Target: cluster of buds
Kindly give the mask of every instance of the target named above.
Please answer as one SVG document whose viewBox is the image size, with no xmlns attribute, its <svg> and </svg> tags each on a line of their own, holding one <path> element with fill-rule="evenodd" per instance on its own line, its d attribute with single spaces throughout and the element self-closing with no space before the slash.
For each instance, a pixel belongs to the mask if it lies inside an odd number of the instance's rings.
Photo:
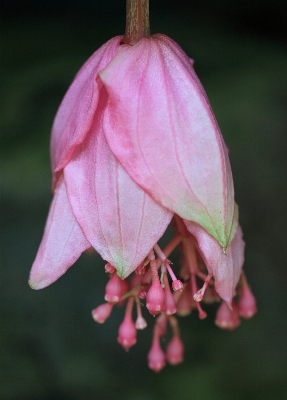
<svg viewBox="0 0 287 400">
<path fill-rule="evenodd" d="M 109 274 L 109 280 L 105 289 L 105 303 L 92 310 L 93 319 L 99 323 L 104 323 L 110 316 L 114 306 L 126 304 L 124 318 L 118 330 L 118 342 L 126 351 L 137 343 L 137 330 L 146 329 L 147 323 L 142 314 L 142 308 L 143 302 L 151 315 L 155 317 L 151 349 L 148 354 L 148 365 L 153 371 L 158 372 L 168 363 L 172 365 L 177 365 L 183 361 L 184 353 L 184 346 L 181 338 L 176 315 L 181 317 L 189 315 L 193 310 L 197 310 L 199 319 L 207 318 L 207 314 L 201 306 L 201 301 L 207 304 L 221 301 L 220 297 L 216 291 L 212 274 L 208 273 L 197 247 L 194 237 L 187 232 L 183 232 L 183 225 L 177 216 L 175 223 L 177 234 L 162 251 L 157 243 L 147 257 L 136 269 L 129 279 L 122 280 L 117 274 L 116 269 L 108 262 L 105 267 L 105 271 Z M 231 304 L 222 301 L 216 313 L 215 324 L 222 329 L 233 330 L 240 324 L 240 317 L 251 318 L 256 312 L 256 301 L 249 287 L 243 270 Z M 171 266 L 171 262 L 167 258 L 178 245 L 182 251 L 182 264 L 179 269 L 179 280 L 175 275 Z M 166 348 L 166 353 L 162 350 L 160 340 L 166 336 L 168 323 L 171 329 L 172 337 Z M 137 318 L 133 321 L 133 308 L 135 304 Z"/>
</svg>

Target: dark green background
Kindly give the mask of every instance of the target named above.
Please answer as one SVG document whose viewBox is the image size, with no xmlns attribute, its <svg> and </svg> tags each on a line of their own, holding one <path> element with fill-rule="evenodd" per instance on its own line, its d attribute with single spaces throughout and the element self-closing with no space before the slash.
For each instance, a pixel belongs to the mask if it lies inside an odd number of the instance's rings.
<svg viewBox="0 0 287 400">
<path fill-rule="evenodd" d="M 151 0 L 152 31 L 164 33 L 176 40 L 195 61 L 196 70 L 206 89 L 230 151 L 236 191 L 236 199 L 240 206 L 240 216 L 247 244 L 245 270 L 258 301 L 258 314 L 231 333 L 219 330 L 213 323 L 215 309 L 204 307 L 209 313 L 207 320 L 199 321 L 195 313 L 180 321 L 186 349 L 185 362 L 177 367 L 167 367 L 157 376 L 146 367 L 146 354 L 150 346 L 152 317 L 147 331 L 139 332 L 137 345 L 127 354 L 116 342 L 117 328 L 122 318 L 122 309 L 114 310 L 113 317 L 102 326 L 93 322 L 89 312 L 103 301 L 104 287 L 107 278 L 103 271 L 104 262 L 97 256 L 84 256 L 58 282 L 40 292 L 32 291 L 27 284 L 28 274 L 40 241 L 50 201 L 49 133 L 55 112 L 71 80 L 84 61 L 103 43 L 113 36 L 124 32 L 124 1 L 117 0 L 87 1 L 2 1 L 1 64 L 1 191 L 0 348 L 0 400 L 63 399 L 74 400 L 83 399 L 151 400 L 155 399 L 238 400 L 285 399 L 287 387 L 286 304 L 287 267 L 286 220 L 287 94 L 286 1 L 173 1 Z"/>
</svg>

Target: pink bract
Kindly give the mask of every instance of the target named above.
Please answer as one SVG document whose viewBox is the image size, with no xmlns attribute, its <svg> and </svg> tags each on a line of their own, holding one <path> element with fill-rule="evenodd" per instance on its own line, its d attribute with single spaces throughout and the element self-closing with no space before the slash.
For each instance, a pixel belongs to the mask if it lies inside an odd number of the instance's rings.
<svg viewBox="0 0 287 400">
<path fill-rule="evenodd" d="M 232 175 L 226 147 L 206 96 L 194 75 L 190 75 L 191 63 L 188 64 L 180 49 L 175 51 L 176 44 L 164 35 L 155 35 L 151 38 L 143 38 L 134 46 L 122 45 L 113 59 L 99 74 L 109 95 L 103 122 L 103 127 L 110 149 L 134 181 L 160 204 L 187 220 L 191 220 L 199 224 L 213 236 L 224 250 L 232 239 L 231 230 L 234 213 L 234 193 Z"/>
</svg>

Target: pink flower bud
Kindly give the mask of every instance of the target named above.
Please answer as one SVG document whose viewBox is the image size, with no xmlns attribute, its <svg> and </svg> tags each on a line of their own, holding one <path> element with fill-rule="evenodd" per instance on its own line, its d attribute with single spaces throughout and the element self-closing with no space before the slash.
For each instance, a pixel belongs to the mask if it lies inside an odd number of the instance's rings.
<svg viewBox="0 0 287 400">
<path fill-rule="evenodd" d="M 135 323 L 135 326 L 137 330 L 142 330 L 146 328 L 147 327 L 147 323 L 145 319 L 141 316 L 138 316 Z"/>
<path fill-rule="evenodd" d="M 173 295 L 170 290 L 169 286 L 167 284 L 164 289 L 165 297 L 165 312 L 167 315 L 171 315 L 176 313 L 177 309 L 175 299 Z"/>
<path fill-rule="evenodd" d="M 105 300 L 109 302 L 115 303 L 119 302 L 122 296 L 122 281 L 116 273 L 114 273 L 111 277 L 106 286 L 105 291 Z"/>
<path fill-rule="evenodd" d="M 108 302 L 106 303 L 105 303 L 92 310 L 92 316 L 95 321 L 99 323 L 103 323 L 107 320 L 111 313 L 113 306 L 113 304 Z"/>
<path fill-rule="evenodd" d="M 109 263 L 108 262 L 105 266 L 105 272 L 108 273 L 114 273 L 116 270 L 114 266 L 113 266 Z"/>
<path fill-rule="evenodd" d="M 123 348 L 127 350 L 131 348 L 136 342 L 137 332 L 135 325 L 130 315 L 125 315 L 124 319 L 119 328 L 117 340 L 119 344 L 121 344 Z"/>
<path fill-rule="evenodd" d="M 165 355 L 163 351 L 160 346 L 158 337 L 155 337 L 153 341 L 152 346 L 149 352 L 147 357 L 148 359 L 148 364 L 149 368 L 153 370 L 155 372 L 159 372 L 164 368 L 166 364 Z"/>
<path fill-rule="evenodd" d="M 160 280 L 154 280 L 146 296 L 146 306 L 150 313 L 151 314 L 155 316 L 156 315 L 163 311 L 165 307 L 165 294 L 163 289 L 159 281 Z"/>
<path fill-rule="evenodd" d="M 180 280 L 176 280 L 172 282 L 172 287 L 174 291 L 179 291 L 180 293 L 183 289 L 183 284 Z"/>
<path fill-rule="evenodd" d="M 240 324 L 240 320 L 236 303 L 235 304 L 234 300 L 232 304 L 233 308 L 232 310 L 224 300 L 221 304 L 217 311 L 216 316 L 215 323 L 219 328 L 227 330 L 233 330 L 237 328 Z"/>
<path fill-rule="evenodd" d="M 176 365 L 182 362 L 184 357 L 184 347 L 182 341 L 178 335 L 177 335 L 172 338 L 167 347 L 166 352 L 166 358 L 169 363 L 173 365 Z"/>
<path fill-rule="evenodd" d="M 239 315 L 244 318 L 248 319 L 255 315 L 257 311 L 256 301 L 254 296 L 248 285 L 245 285 L 241 290 L 239 294 L 238 309 Z"/>
<path fill-rule="evenodd" d="M 181 296 L 177 304 L 177 314 L 182 317 L 189 315 L 194 307 L 195 307 L 195 304 L 194 304 L 191 291 L 189 290 L 189 286 L 186 286 L 186 287 L 181 295 Z"/>
</svg>

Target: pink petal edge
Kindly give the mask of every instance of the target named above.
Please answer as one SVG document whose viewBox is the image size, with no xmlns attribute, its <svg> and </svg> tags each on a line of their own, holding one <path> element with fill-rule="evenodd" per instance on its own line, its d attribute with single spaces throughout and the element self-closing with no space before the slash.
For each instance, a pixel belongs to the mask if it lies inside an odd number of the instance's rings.
<svg viewBox="0 0 287 400">
<path fill-rule="evenodd" d="M 84 251 L 91 247 L 91 244 L 87 241 L 72 212 L 68 199 L 66 191 L 66 186 L 63 177 L 60 177 L 55 192 L 47 220 L 43 237 L 30 273 L 29 284 L 33 289 L 41 289 L 51 284 L 64 274 L 70 266 L 74 264 L 81 254 Z"/>
<path fill-rule="evenodd" d="M 98 49 L 85 63 L 79 71 L 74 79 L 60 105 L 55 118 L 52 129 L 51 142 L 51 155 L 52 169 L 55 174 L 54 179 L 54 186 L 59 175 L 61 171 L 70 160 L 76 146 L 80 144 L 84 139 L 92 123 L 94 114 L 97 107 L 99 94 L 98 79 L 98 72 L 109 63 L 116 53 L 121 41 L 122 37 L 114 37 Z"/>
<path fill-rule="evenodd" d="M 209 272 L 213 274 L 215 281 L 215 288 L 220 297 L 224 300 L 231 306 L 232 300 L 236 286 L 238 282 L 244 261 L 244 253 L 245 243 L 242 237 L 243 235 L 241 227 L 238 225 L 235 236 L 227 248 L 225 255 L 222 250 L 222 249 L 214 238 L 210 235 L 199 225 L 190 221 L 185 221 L 185 223 L 189 232 L 195 237 L 201 254 Z"/>
</svg>

